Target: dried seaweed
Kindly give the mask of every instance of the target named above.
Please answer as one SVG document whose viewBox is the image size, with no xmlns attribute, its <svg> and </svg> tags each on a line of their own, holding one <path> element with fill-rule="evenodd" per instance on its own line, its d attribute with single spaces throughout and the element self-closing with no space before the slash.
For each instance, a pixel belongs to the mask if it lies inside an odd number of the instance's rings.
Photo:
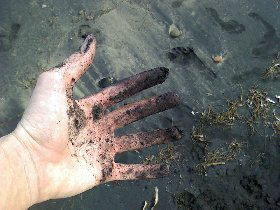
<svg viewBox="0 0 280 210">
<path fill-rule="evenodd" d="M 251 88 L 246 96 L 241 95 L 237 100 L 228 101 L 227 105 L 222 112 L 217 112 L 210 104 L 207 110 L 203 111 L 198 122 L 200 122 L 191 129 L 191 138 L 195 144 L 204 144 L 204 149 L 205 155 L 203 160 L 196 167 L 197 174 L 205 174 L 208 166 L 223 165 L 236 158 L 244 143 L 241 143 L 236 140 L 231 143 L 227 148 L 220 147 L 210 152 L 208 147 L 212 142 L 205 134 L 208 128 L 214 126 L 243 126 L 245 123 L 248 127 L 248 135 L 253 135 L 257 133 L 261 135 L 262 131 L 258 131 L 258 127 L 269 127 L 274 130 L 274 134 L 280 134 L 280 118 L 276 117 L 275 109 L 278 107 L 275 101 L 270 99 L 267 92 L 253 88 Z"/>
<path fill-rule="evenodd" d="M 232 125 L 235 120 L 240 117 L 239 116 L 237 111 L 238 109 L 238 107 L 242 105 L 240 102 L 241 101 L 229 101 L 228 104 L 227 110 L 223 112 L 219 113 L 214 111 L 214 109 L 209 105 L 208 109 L 203 112 L 201 118 L 201 122 L 202 124 L 211 125 Z"/>
<path fill-rule="evenodd" d="M 265 71 L 262 76 L 263 79 L 279 79 L 280 77 L 280 63 L 279 65 L 280 57 L 280 52 L 279 52 L 276 57 L 277 58 L 273 59 L 271 64 Z"/>
<path fill-rule="evenodd" d="M 179 160 L 180 158 L 180 153 L 176 150 L 175 146 L 171 145 L 169 145 L 166 147 L 161 149 L 158 154 L 155 155 L 151 155 L 145 158 L 143 162 L 145 164 L 162 164 L 169 165 L 174 162 Z"/>
<path fill-rule="evenodd" d="M 196 166 L 196 171 L 201 175 L 205 175 L 206 173 L 207 167 L 212 166 L 219 165 L 223 165 L 227 163 L 229 161 L 236 159 L 237 156 L 241 150 L 241 149 L 244 145 L 244 143 L 239 143 L 235 140 L 229 144 L 227 148 L 219 148 L 212 151 L 209 151 L 205 157 L 204 161 Z"/>
</svg>

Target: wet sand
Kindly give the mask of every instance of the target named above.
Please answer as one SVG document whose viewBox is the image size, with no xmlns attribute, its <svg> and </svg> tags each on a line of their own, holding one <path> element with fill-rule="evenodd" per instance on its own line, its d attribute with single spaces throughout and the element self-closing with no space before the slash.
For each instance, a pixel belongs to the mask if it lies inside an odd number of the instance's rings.
<svg viewBox="0 0 280 210">
<path fill-rule="evenodd" d="M 203 131 L 210 143 L 206 146 L 192 140 L 191 134 L 193 126 L 197 126 L 202 113 L 211 105 L 216 111 L 224 111 L 227 106 L 227 100 L 237 100 L 241 95 L 246 96 L 252 88 L 267 92 L 267 97 L 274 100 L 277 106 L 273 106 L 269 113 L 271 116 L 273 109 L 280 116 L 276 95 L 280 95 L 278 79 L 263 79 L 262 75 L 271 64 L 280 50 L 280 9 L 276 0 L 263 1 L 259 0 L 233 1 L 227 2 L 210 0 L 197 2 L 192 0 L 162 1 L 82 1 L 84 2 L 31 0 L 24 2 L 2 0 L 0 8 L 0 93 L 0 134 L 4 135 L 14 129 L 27 104 L 37 77 L 42 72 L 60 63 L 78 48 L 86 34 L 93 33 L 97 40 L 97 52 L 93 65 L 77 84 L 74 90 L 76 98 L 81 98 L 101 89 L 99 81 L 108 77 L 107 82 L 120 80 L 142 71 L 162 66 L 169 69 L 168 79 L 162 84 L 141 93 L 120 104 L 172 91 L 176 92 L 181 97 L 181 103 L 178 107 L 147 118 L 118 131 L 116 135 L 176 126 L 185 131 L 185 135 L 181 141 L 174 143 L 181 156 L 174 164 L 175 172 L 172 176 L 156 180 L 143 180 L 131 182 L 117 182 L 102 185 L 75 197 L 47 202 L 35 206 L 30 209 L 142 209 L 144 200 L 150 202 L 154 195 L 154 187 L 159 186 L 159 196 L 158 209 L 280 209 L 279 150 L 279 137 L 270 126 L 259 123 L 255 126 L 256 132 L 250 136 L 247 125 L 241 122 L 230 126 L 206 126 Z M 198 173 L 197 166 L 205 161 L 207 154 L 219 149 L 225 151 L 235 142 L 243 145 L 233 158 L 221 164 L 211 165 L 202 173 Z M 147 150 L 126 153 L 117 158 L 123 162 L 131 162 L 144 161 L 146 155 L 155 154 L 163 147 L 155 147 Z M 213 62 L 213 56 L 224 56 L 221 62 Z M 176 32 L 170 37 L 170 26 L 178 28 Z"/>
</svg>

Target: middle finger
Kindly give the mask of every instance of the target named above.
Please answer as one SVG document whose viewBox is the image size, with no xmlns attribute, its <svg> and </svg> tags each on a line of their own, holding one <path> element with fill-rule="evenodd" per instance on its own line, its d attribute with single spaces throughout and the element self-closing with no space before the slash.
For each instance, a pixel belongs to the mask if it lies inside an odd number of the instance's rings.
<svg viewBox="0 0 280 210">
<path fill-rule="evenodd" d="M 155 96 L 148 99 L 143 100 L 128 104 L 122 107 L 107 114 L 104 119 L 112 129 L 117 129 L 131 123 L 150 115 L 156 113 L 160 112 L 178 105 L 179 99 L 178 95 L 174 93 L 170 92 L 159 96 Z"/>
<path fill-rule="evenodd" d="M 107 109 L 113 105 L 143 90 L 164 82 L 168 75 L 169 71 L 166 67 L 159 67 L 151 70 L 145 71 L 138 74 L 125 79 L 115 84 L 104 89 L 98 93 L 92 95 L 86 98 L 78 100 L 82 103 L 86 105 L 89 110 L 92 107 L 97 105 L 102 107 L 102 109 Z"/>
</svg>

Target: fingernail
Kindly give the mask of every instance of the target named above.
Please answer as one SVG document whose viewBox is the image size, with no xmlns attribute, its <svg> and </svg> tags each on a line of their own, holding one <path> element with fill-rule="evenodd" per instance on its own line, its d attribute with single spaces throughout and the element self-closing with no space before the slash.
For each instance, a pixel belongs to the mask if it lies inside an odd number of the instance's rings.
<svg viewBox="0 0 280 210">
<path fill-rule="evenodd" d="M 159 68 L 163 73 L 165 75 L 169 74 L 169 69 L 165 67 L 159 67 Z"/>
<path fill-rule="evenodd" d="M 168 165 L 161 165 L 159 170 L 159 174 L 157 175 L 162 176 L 167 176 L 171 174 L 170 171 L 170 166 Z"/>
<path fill-rule="evenodd" d="M 90 46 L 95 39 L 93 35 L 91 34 L 87 36 L 84 41 L 82 45 L 81 46 L 80 51 L 83 53 L 85 53 L 89 50 Z"/>
<path fill-rule="evenodd" d="M 165 81 L 165 80 L 167 77 L 169 73 L 169 69 L 164 67 L 160 67 L 153 69 L 159 71 L 158 76 L 158 80 L 163 81 L 161 82 Z"/>
<path fill-rule="evenodd" d="M 170 127 L 171 136 L 173 141 L 174 141 L 178 140 L 182 138 L 184 134 L 185 133 L 176 126 L 175 126 L 171 128 Z"/>
<path fill-rule="evenodd" d="M 157 101 L 157 102 L 161 102 L 161 103 L 163 102 L 167 104 L 168 103 L 172 108 L 172 106 L 176 106 L 178 105 L 180 100 L 178 95 L 176 93 L 170 92 L 166 92 L 168 93 L 165 93 L 161 95 L 158 96 Z"/>
</svg>

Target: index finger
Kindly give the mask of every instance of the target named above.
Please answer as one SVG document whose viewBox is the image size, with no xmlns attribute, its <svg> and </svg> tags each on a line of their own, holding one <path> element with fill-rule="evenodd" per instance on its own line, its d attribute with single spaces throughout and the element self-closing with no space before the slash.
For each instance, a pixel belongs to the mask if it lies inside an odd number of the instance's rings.
<svg viewBox="0 0 280 210">
<path fill-rule="evenodd" d="M 115 104 L 143 90 L 164 82 L 168 75 L 169 69 L 163 67 L 159 67 L 146 71 L 145 71 L 130 77 L 120 81 L 117 83 L 104 89 L 98 93 L 92 95 L 86 98 L 80 100 L 80 102 L 84 104 L 90 108 L 96 105 L 101 105 L 104 110 Z"/>
</svg>

